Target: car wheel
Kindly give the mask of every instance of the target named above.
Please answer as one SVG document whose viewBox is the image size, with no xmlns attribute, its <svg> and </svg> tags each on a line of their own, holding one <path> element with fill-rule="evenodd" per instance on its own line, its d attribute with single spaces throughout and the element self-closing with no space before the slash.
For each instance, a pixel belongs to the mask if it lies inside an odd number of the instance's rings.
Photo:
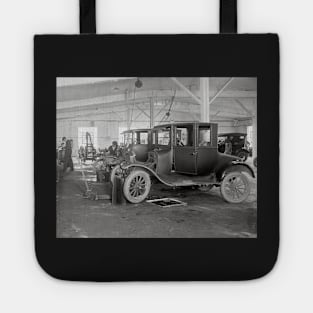
<svg viewBox="0 0 313 313">
<path fill-rule="evenodd" d="M 113 184 L 115 176 L 119 176 L 121 174 L 121 170 L 120 165 L 116 165 L 111 171 L 110 178 L 111 183 Z"/>
<path fill-rule="evenodd" d="M 244 162 L 246 161 L 248 157 L 248 153 L 247 153 L 244 151 L 240 151 L 237 156 Z"/>
<path fill-rule="evenodd" d="M 151 185 L 151 181 L 150 177 L 148 173 L 142 170 L 134 170 L 126 177 L 124 182 L 123 191 L 125 197 L 129 202 L 134 203 L 139 203 L 145 200 L 148 195 L 150 191 Z"/>
<path fill-rule="evenodd" d="M 220 187 L 221 189 L 221 193 L 224 200 L 230 203 L 240 203 L 246 200 L 250 193 L 250 184 L 248 179 L 247 176 L 242 173 L 238 172 L 231 172 L 227 174 L 226 175 L 223 180 Z"/>
<path fill-rule="evenodd" d="M 257 167 L 257 157 L 255 157 L 253 161 L 254 166 Z"/>
</svg>

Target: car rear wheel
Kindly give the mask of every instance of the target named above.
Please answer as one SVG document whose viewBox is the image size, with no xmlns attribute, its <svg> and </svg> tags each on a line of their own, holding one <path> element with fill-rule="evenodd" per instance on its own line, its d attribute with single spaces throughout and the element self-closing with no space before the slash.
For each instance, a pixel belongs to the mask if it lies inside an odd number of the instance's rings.
<svg viewBox="0 0 313 313">
<path fill-rule="evenodd" d="M 151 185 L 151 181 L 150 177 L 148 173 L 142 170 L 135 170 L 131 172 L 130 173 L 125 179 L 123 190 L 124 195 L 127 200 L 132 203 L 139 203 L 145 200 L 148 195 L 150 191 Z"/>
<path fill-rule="evenodd" d="M 250 193 L 250 184 L 248 179 L 246 175 L 242 173 L 238 172 L 231 172 L 227 174 L 226 175 L 223 180 L 220 187 L 221 189 L 221 193 L 225 201 L 229 202 L 230 203 L 240 203 L 246 200 Z"/>
</svg>

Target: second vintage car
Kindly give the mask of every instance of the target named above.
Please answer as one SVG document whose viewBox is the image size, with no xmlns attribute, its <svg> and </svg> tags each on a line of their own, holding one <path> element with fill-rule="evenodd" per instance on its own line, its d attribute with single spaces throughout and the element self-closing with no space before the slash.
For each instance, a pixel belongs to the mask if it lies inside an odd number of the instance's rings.
<svg viewBox="0 0 313 313">
<path fill-rule="evenodd" d="M 123 192 L 126 199 L 132 203 L 138 203 L 143 201 L 149 196 L 151 185 L 151 176 L 154 176 L 161 183 L 171 187 L 196 186 L 220 187 L 222 197 L 227 201 L 231 203 L 239 203 L 246 200 L 250 193 L 250 182 L 248 176 L 255 178 L 253 170 L 238 157 L 223 154 L 218 151 L 218 137 L 217 133 L 218 125 L 214 123 L 206 123 L 191 122 L 187 123 L 176 123 L 157 126 L 151 130 L 150 142 L 148 142 L 148 154 L 146 162 L 137 161 L 136 156 L 129 162 L 123 162 L 114 169 L 113 174 L 121 177 L 124 181 L 123 188 Z"/>
<path fill-rule="evenodd" d="M 226 133 L 224 134 L 219 134 L 218 137 L 218 148 L 219 152 L 224 153 L 226 149 L 226 145 L 229 144 L 230 148 L 229 154 L 240 157 L 243 161 L 246 161 L 250 153 L 249 142 L 248 144 L 247 138 L 247 134 L 241 133 Z"/>
</svg>

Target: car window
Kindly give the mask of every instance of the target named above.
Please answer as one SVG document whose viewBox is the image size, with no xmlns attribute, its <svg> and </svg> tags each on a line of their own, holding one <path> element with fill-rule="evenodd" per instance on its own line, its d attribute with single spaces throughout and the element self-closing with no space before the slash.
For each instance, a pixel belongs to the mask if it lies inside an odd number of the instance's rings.
<svg viewBox="0 0 313 313">
<path fill-rule="evenodd" d="M 211 131 L 210 126 L 200 126 L 199 129 L 198 139 L 198 143 L 199 147 L 206 147 L 211 145 Z"/>
<path fill-rule="evenodd" d="M 125 133 L 124 136 L 124 144 L 127 145 L 132 144 L 132 142 L 133 134 L 129 132 L 127 133 Z"/>
<path fill-rule="evenodd" d="M 227 138 L 226 136 L 218 136 L 218 144 L 222 144 L 225 143 L 225 142 Z"/>
<path fill-rule="evenodd" d="M 147 144 L 148 142 L 148 133 L 146 132 L 140 132 L 139 135 L 139 140 L 138 144 Z"/>
<path fill-rule="evenodd" d="M 176 130 L 176 146 L 193 146 L 193 127 L 191 124 L 190 126 L 182 127 L 177 127 Z"/>
<path fill-rule="evenodd" d="M 140 144 L 140 132 L 134 132 L 133 137 L 133 143 L 134 145 L 139 144 Z"/>
<path fill-rule="evenodd" d="M 169 145 L 170 143 L 170 128 L 168 127 L 169 128 L 159 129 L 157 132 L 157 144 L 160 145 Z"/>
</svg>

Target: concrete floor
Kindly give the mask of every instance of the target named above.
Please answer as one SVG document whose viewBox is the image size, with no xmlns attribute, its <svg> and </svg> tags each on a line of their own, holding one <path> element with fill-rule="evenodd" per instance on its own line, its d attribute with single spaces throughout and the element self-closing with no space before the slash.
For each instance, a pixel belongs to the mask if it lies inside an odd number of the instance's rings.
<svg viewBox="0 0 313 313">
<path fill-rule="evenodd" d="M 151 195 L 174 198 L 186 202 L 187 206 L 164 208 L 145 202 L 136 205 L 130 204 L 119 206 L 113 206 L 110 200 L 90 200 L 82 197 L 85 190 L 85 186 L 79 167 L 73 172 L 67 173 L 57 185 L 57 238 L 153 238 L 178 238 L 182 237 L 189 238 L 193 237 L 210 238 L 257 238 L 257 209 L 256 180 L 251 178 L 252 191 L 246 202 L 239 204 L 228 204 L 221 197 L 219 188 L 214 188 L 208 192 L 188 188 L 172 190 L 161 184 L 153 184 Z M 92 184 L 99 194 L 109 193 L 110 187 L 108 183 Z M 85 166 L 86 179 L 95 182 L 95 174 L 91 167 Z"/>
</svg>

